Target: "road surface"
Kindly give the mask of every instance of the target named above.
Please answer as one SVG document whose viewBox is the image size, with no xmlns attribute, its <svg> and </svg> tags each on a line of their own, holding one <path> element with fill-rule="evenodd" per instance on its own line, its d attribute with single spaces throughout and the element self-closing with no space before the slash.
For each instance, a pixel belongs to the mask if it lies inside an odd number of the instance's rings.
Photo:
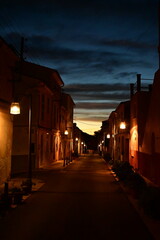
<svg viewBox="0 0 160 240">
<path fill-rule="evenodd" d="M 7 214 L 5 218 L 0 220 L 0 240 L 37 240 L 41 239 L 48 240 L 92 240 L 117 239 L 130 240 L 134 239 L 149 240 L 153 239 L 148 230 L 135 210 L 130 203 L 119 185 L 109 171 L 104 160 L 97 155 L 87 155 L 80 158 L 65 168 L 58 170 L 49 170 L 38 172 L 37 177 L 42 179 L 45 183 L 45 184 L 39 191 L 34 193 L 21 205 Z"/>
</svg>

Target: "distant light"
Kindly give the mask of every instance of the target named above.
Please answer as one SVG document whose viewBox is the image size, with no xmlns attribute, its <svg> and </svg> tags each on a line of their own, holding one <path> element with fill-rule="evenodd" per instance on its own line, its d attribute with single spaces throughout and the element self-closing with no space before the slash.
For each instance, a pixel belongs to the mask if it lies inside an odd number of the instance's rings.
<svg viewBox="0 0 160 240">
<path fill-rule="evenodd" d="M 107 134 L 107 139 L 111 138 L 110 137 L 110 134 Z"/>
<path fill-rule="evenodd" d="M 78 140 L 77 136 L 75 140 L 78 141 Z"/>
<path fill-rule="evenodd" d="M 13 102 L 12 104 L 11 102 L 10 110 L 10 114 L 11 114 L 15 115 L 20 114 L 20 104 L 17 102 Z"/>
<path fill-rule="evenodd" d="M 104 143 L 103 139 L 102 142 L 103 143 Z"/>
<path fill-rule="evenodd" d="M 82 145 L 85 143 L 81 142 Z"/>
<path fill-rule="evenodd" d="M 125 122 L 121 122 L 120 125 L 120 129 L 126 129 L 126 123 Z"/>
<path fill-rule="evenodd" d="M 68 130 L 65 130 L 64 134 L 67 135 L 68 135 Z"/>
</svg>

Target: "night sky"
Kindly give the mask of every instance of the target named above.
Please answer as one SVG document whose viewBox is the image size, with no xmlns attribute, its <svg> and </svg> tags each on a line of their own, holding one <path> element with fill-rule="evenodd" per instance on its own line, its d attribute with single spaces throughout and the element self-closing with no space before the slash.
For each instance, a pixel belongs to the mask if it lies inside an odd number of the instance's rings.
<svg viewBox="0 0 160 240">
<path fill-rule="evenodd" d="M 15 0 L 5 1 L 1 0 L 0 17 L 0 34 L 6 41 L 14 46 L 19 52 L 20 46 L 20 40 L 21 36 L 25 37 L 25 46 L 24 57 L 29 61 L 51 68 L 58 70 L 65 85 L 64 89 L 71 95 L 76 105 L 74 117 L 75 121 L 82 130 L 92 134 L 95 130 L 99 130 L 102 121 L 107 119 L 109 115 L 117 106 L 122 101 L 129 100 L 129 84 L 135 82 L 137 73 L 142 74 L 142 78 L 153 79 L 155 71 L 158 69 L 158 0 L 65 0 L 36 0 L 20 1 Z"/>
</svg>

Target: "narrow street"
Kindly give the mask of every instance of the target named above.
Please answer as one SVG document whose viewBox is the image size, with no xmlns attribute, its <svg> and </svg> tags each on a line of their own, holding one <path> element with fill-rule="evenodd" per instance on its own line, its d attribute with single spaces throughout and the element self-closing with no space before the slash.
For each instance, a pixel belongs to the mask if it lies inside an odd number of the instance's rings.
<svg viewBox="0 0 160 240">
<path fill-rule="evenodd" d="M 38 172 L 36 177 L 43 180 L 45 184 L 39 191 L 32 194 L 25 202 L 25 203 L 12 210 L 5 218 L 0 220 L 1 232 L 0 240 L 7 240 L 11 239 L 18 240 L 37 240 L 41 239 L 48 240 L 85 240 L 124 239 L 122 240 L 142 239 L 146 240 L 153 239 L 146 227 L 135 210 L 132 206 L 116 181 L 107 168 L 105 161 L 97 155 L 87 155 L 80 158 L 65 168 L 60 170 L 51 170 Z"/>
</svg>

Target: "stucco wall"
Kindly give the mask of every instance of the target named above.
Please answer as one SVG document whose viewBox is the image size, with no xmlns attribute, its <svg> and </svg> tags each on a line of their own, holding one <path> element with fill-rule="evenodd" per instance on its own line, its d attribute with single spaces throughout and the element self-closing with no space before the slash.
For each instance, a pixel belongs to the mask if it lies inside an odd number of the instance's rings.
<svg viewBox="0 0 160 240">
<path fill-rule="evenodd" d="M 149 154 L 160 153 L 160 110 L 160 71 L 157 71 L 155 75 L 152 91 L 148 114 L 147 119 L 143 141 L 142 148 L 142 152 Z"/>
<path fill-rule="evenodd" d="M 0 184 L 4 183 L 10 175 L 11 169 L 11 157 L 12 139 L 12 118 L 8 111 L 2 108 L 4 107 L 0 106 Z"/>
</svg>

